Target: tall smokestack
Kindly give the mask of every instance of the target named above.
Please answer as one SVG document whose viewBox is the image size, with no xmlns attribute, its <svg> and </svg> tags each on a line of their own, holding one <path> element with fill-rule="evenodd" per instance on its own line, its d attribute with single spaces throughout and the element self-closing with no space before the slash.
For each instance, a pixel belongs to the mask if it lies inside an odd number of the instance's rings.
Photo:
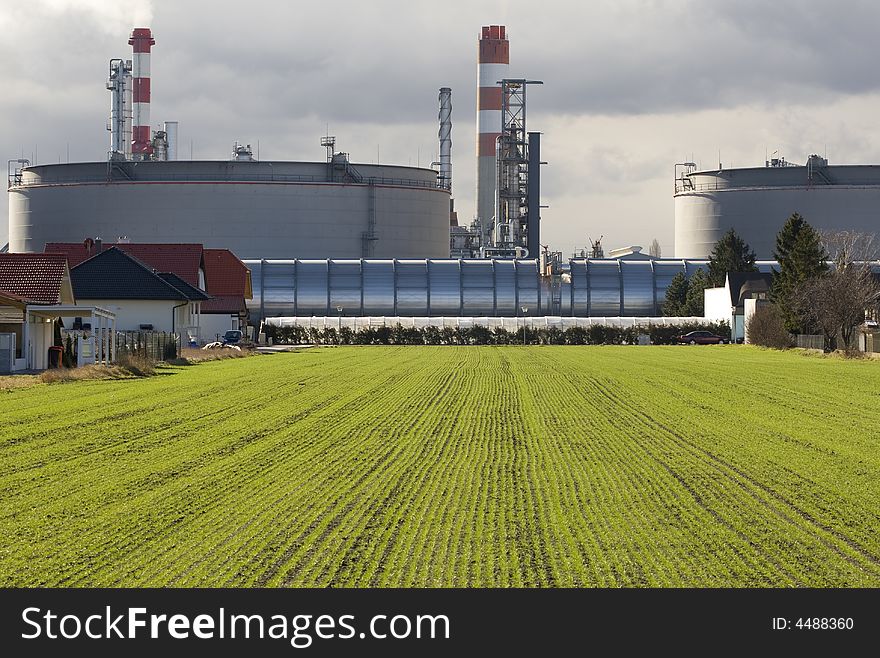
<svg viewBox="0 0 880 658">
<path fill-rule="evenodd" d="M 451 136 L 452 128 L 452 121 L 451 116 L 452 112 L 451 89 L 443 86 L 439 91 L 439 124 L 439 143 L 440 147 L 439 158 L 439 174 L 438 181 L 440 188 L 448 190 L 452 189 L 452 167 L 451 156 L 452 140 Z"/>
<path fill-rule="evenodd" d="M 133 117 L 132 158 L 140 160 L 149 159 L 153 151 L 151 140 L 150 109 L 150 56 L 151 46 L 155 44 L 150 28 L 134 28 L 128 43 L 133 47 L 132 85 L 133 105 Z"/>
<path fill-rule="evenodd" d="M 496 140 L 501 133 L 502 111 L 501 87 L 497 82 L 508 77 L 509 61 L 509 43 L 506 36 L 505 26 L 483 26 L 478 48 L 477 150 L 477 192 L 476 217 L 481 228 L 481 239 L 484 246 L 489 244 L 489 222 L 494 214 L 496 178 Z"/>
</svg>

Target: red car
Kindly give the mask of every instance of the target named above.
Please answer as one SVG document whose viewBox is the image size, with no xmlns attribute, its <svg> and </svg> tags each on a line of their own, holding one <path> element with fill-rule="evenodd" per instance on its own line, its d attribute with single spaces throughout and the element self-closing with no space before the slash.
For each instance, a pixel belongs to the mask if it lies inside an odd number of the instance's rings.
<svg viewBox="0 0 880 658">
<path fill-rule="evenodd" d="M 729 342 L 726 338 L 714 334 L 708 331 L 693 331 L 678 337 L 678 344 L 688 344 L 692 345 L 699 344 L 723 344 Z"/>
</svg>

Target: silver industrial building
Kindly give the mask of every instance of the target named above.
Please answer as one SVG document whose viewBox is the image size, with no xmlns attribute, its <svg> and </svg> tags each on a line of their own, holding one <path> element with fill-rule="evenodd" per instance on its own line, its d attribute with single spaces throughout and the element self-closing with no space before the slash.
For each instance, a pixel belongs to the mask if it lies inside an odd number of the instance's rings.
<svg viewBox="0 0 880 658">
<path fill-rule="evenodd" d="M 779 159 L 768 161 L 764 167 L 696 171 L 690 162 L 676 172 L 674 206 L 675 258 L 706 258 L 719 238 L 732 227 L 754 249 L 758 258 L 772 258 L 777 233 L 791 214 L 798 211 L 814 228 L 826 230 L 850 230 L 873 233 L 880 231 L 880 165 L 828 165 L 826 159 L 813 155 L 804 166 L 796 166 Z"/>
<path fill-rule="evenodd" d="M 432 258 L 449 256 L 450 192 L 437 186 L 437 171 L 423 168 L 349 163 L 343 154 L 336 154 L 331 162 L 209 161 L 123 161 L 27 166 L 11 174 L 9 192 L 9 250 L 13 252 L 42 251 L 46 242 L 75 242 L 99 236 L 109 243 L 123 236 L 132 242 L 163 243 L 197 242 L 209 247 L 228 248 L 241 258 L 337 257 L 342 258 Z"/>
<path fill-rule="evenodd" d="M 347 316 L 482 316 L 495 317 L 538 316 L 600 316 L 650 317 L 660 315 L 667 287 L 677 273 L 682 272 L 689 276 L 700 268 L 707 269 L 706 260 L 659 259 L 639 260 L 611 259 L 575 259 L 568 262 L 560 275 L 544 276 L 536 259 L 371 259 L 245 260 L 252 274 L 254 297 L 249 302 L 252 323 L 270 317 Z M 773 262 L 762 261 L 757 264 L 761 271 L 769 272 Z"/>
</svg>

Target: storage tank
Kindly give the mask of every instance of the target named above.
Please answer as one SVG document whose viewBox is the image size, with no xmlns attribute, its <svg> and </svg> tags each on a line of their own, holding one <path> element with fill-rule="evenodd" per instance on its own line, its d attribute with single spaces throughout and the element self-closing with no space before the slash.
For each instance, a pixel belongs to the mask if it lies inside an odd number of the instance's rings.
<svg viewBox="0 0 880 658">
<path fill-rule="evenodd" d="M 696 171 L 687 167 L 676 175 L 674 200 L 675 258 L 706 258 L 719 238 L 732 227 L 754 249 L 758 258 L 772 258 L 776 235 L 791 214 L 798 212 L 815 228 L 822 230 L 852 230 L 871 233 L 880 232 L 880 165 L 828 165 L 826 159 L 813 155 L 804 166 L 796 166 L 779 159 L 768 161 L 764 167 Z"/>
<path fill-rule="evenodd" d="M 27 166 L 9 181 L 9 250 L 15 252 L 42 251 L 46 242 L 78 242 L 88 237 L 113 241 L 124 234 L 133 242 L 162 243 L 198 242 L 212 248 L 228 248 L 241 258 L 432 258 L 449 256 L 449 190 L 438 188 L 436 170 L 392 165 L 351 164 L 340 152 L 329 162 L 238 161 L 123 161 Z"/>
</svg>

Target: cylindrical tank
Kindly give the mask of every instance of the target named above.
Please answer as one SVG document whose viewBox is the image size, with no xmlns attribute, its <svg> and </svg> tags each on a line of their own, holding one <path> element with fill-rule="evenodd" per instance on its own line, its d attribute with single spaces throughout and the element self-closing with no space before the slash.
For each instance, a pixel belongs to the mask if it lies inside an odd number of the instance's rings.
<svg viewBox="0 0 880 658">
<path fill-rule="evenodd" d="M 817 230 L 851 230 L 873 233 L 880 231 L 880 165 L 846 165 L 828 166 L 823 159 L 813 156 L 807 166 L 773 166 L 712 171 L 699 171 L 686 174 L 677 180 L 674 199 L 675 217 L 675 258 L 706 258 L 721 235 L 732 228 L 754 249 L 758 258 L 772 258 L 776 235 L 791 214 L 798 212 Z"/>
<path fill-rule="evenodd" d="M 191 161 L 181 160 L 41 165 L 23 169 L 21 184 L 9 188 L 10 251 L 42 251 L 46 242 L 79 242 L 88 237 L 101 237 L 108 243 L 125 234 L 133 242 L 200 242 L 207 247 L 228 248 L 241 258 L 433 258 L 449 256 L 449 190 L 438 189 L 436 170 L 386 165 L 339 164 L 266 161 Z"/>
</svg>

